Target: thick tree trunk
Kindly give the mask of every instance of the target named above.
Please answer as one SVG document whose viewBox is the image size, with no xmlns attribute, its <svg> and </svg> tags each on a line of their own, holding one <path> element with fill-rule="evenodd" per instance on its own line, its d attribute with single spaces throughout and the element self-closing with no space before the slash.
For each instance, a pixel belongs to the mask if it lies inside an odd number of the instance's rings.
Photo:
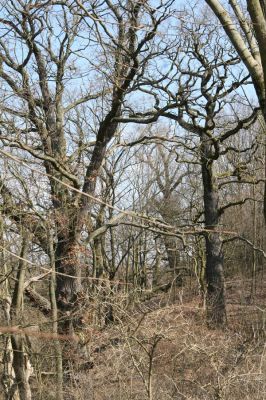
<svg viewBox="0 0 266 400">
<path fill-rule="evenodd" d="M 264 186 L 264 208 L 263 206 L 264 222 L 266 226 L 266 137 L 264 140 L 264 170 L 265 168 L 264 177 L 265 181 Z M 264 124 L 263 128 L 266 133 L 266 106 L 265 106 L 263 115 L 264 117 Z"/>
<path fill-rule="evenodd" d="M 84 195 L 79 197 L 79 202 L 80 210 L 76 209 L 76 213 L 70 219 L 68 229 L 62 235 L 58 237 L 58 242 L 56 250 L 56 261 L 57 283 L 56 281 L 57 291 L 56 289 L 58 307 L 62 310 L 70 310 L 73 308 L 78 296 L 81 291 L 81 276 L 84 254 L 81 244 L 81 239 L 82 231 L 88 220 L 92 201 L 86 194 L 93 196 L 95 191 L 96 181 L 105 154 L 108 141 L 105 141 L 100 143 L 96 144 L 90 164 L 87 170 L 85 181 L 83 189 Z"/>
<path fill-rule="evenodd" d="M 224 277 L 223 264 L 223 257 L 221 248 L 222 244 L 218 233 L 208 233 L 206 236 L 206 270 L 207 292 L 206 304 L 207 308 L 207 319 L 209 326 L 218 327 L 223 327 L 226 323 L 225 291 Z"/>
<path fill-rule="evenodd" d="M 79 209 L 76 208 L 75 212 L 72 211 L 73 215 L 70 219 L 69 223 L 68 230 L 62 230 L 63 234 L 58 239 L 58 243 L 56 251 L 56 271 L 60 273 L 57 275 L 57 300 L 59 308 L 65 310 L 72 309 L 77 299 L 78 294 L 81 290 L 81 266 L 83 257 L 81 245 L 81 237 L 84 225 L 88 225 L 92 200 L 89 196 L 93 196 L 95 192 L 96 182 L 106 151 L 107 145 L 114 135 L 117 129 L 118 123 L 112 123 L 111 119 L 116 116 L 116 112 L 120 112 L 120 103 L 118 103 L 115 108 L 111 110 L 104 120 L 100 125 L 95 146 L 92 155 L 90 162 L 87 169 L 83 189 L 84 195 L 80 195 L 75 199 L 75 203 L 79 202 Z"/>
<path fill-rule="evenodd" d="M 75 302 L 77 301 L 78 293 L 81 292 L 81 270 L 79 250 L 79 246 L 74 240 L 70 239 L 65 239 L 65 243 L 58 243 L 56 250 L 56 259 L 55 263 L 56 267 L 56 294 L 57 302 L 58 306 L 61 311 L 69 311 L 74 308 Z"/>
<path fill-rule="evenodd" d="M 205 233 L 206 251 L 206 271 L 207 293 L 206 303 L 207 311 L 207 322 L 210 327 L 223 327 L 226 323 L 225 289 L 223 264 L 222 242 L 219 234 L 217 231 L 219 220 L 218 195 L 215 179 L 213 175 L 213 161 L 211 158 L 211 147 L 210 140 L 207 135 L 202 137 L 202 175 L 204 195 L 204 204 L 205 226 L 206 230 L 209 230 Z"/>
</svg>

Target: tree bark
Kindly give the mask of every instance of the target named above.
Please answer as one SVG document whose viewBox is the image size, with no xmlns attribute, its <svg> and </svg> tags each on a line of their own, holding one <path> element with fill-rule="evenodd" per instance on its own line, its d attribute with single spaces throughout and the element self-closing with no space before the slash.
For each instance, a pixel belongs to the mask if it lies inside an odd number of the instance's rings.
<svg viewBox="0 0 266 400">
<path fill-rule="evenodd" d="M 201 159 L 203 188 L 204 192 L 204 205 L 205 227 L 208 232 L 205 233 L 206 253 L 206 270 L 207 292 L 206 304 L 207 310 L 207 322 L 210 327 L 223 327 L 226 323 L 225 289 L 224 276 L 224 265 L 222 249 L 222 243 L 219 232 L 217 232 L 219 220 L 218 195 L 218 191 L 216 185 L 215 178 L 213 174 L 213 161 L 211 157 L 211 145 L 209 137 L 205 134 L 203 134 L 201 140 L 202 140 L 201 145 L 202 155 Z"/>
<path fill-rule="evenodd" d="M 29 379 L 32 373 L 32 368 L 30 364 L 25 343 L 25 336 L 17 336 L 13 334 L 11 338 L 13 353 L 13 367 L 15 372 L 16 380 L 16 384 L 17 384 L 20 397 L 20 400 L 31 400 L 31 390 L 29 382 Z"/>
<path fill-rule="evenodd" d="M 25 233 L 24 232 L 22 239 L 22 244 L 20 258 L 21 256 L 21 260 L 19 261 L 17 274 L 12 301 L 12 310 L 19 314 L 19 313 L 23 312 L 23 307 L 24 287 L 24 283 L 26 270 L 27 266 L 25 261 L 24 260 L 25 256 L 27 252 L 27 248 L 29 243 L 29 238 L 27 238 Z"/>
<path fill-rule="evenodd" d="M 4 359 L 4 365 L 6 376 L 6 383 L 5 387 L 6 397 L 8 399 L 31 400 L 31 391 L 29 379 L 33 371 L 28 354 L 28 350 L 26 344 L 26 337 L 23 335 L 17 335 L 15 333 L 7 337 Z M 19 262 L 16 282 L 12 299 L 8 294 L 8 285 L 6 285 L 6 296 L 5 303 L 6 319 L 7 325 L 11 326 L 15 319 L 22 318 L 23 304 L 24 282 L 26 267 L 26 263 L 25 261 L 29 239 L 23 231 L 22 242 L 20 256 L 21 258 Z"/>
<path fill-rule="evenodd" d="M 59 334 L 58 333 L 58 313 L 56 299 L 56 277 L 55 264 L 54 249 L 53 240 L 51 232 L 49 232 L 49 239 L 48 237 L 49 245 L 49 251 L 50 261 L 52 272 L 50 278 L 50 284 L 49 288 L 52 316 L 52 330 L 55 335 Z M 63 400 L 63 373 L 62 354 L 62 350 L 60 342 L 57 338 L 54 342 L 55 356 L 56 360 L 55 365 L 56 363 L 56 400 Z"/>
</svg>

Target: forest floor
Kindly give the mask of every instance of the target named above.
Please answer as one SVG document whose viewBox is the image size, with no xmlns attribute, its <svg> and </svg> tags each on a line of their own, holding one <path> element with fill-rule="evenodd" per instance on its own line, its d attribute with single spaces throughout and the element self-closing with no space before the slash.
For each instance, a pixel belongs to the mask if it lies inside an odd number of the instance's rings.
<svg viewBox="0 0 266 400">
<path fill-rule="evenodd" d="M 169 399 L 212 400 L 220 399 L 227 400 L 266 400 L 266 279 L 259 279 L 253 299 L 250 294 L 251 281 L 237 278 L 227 282 L 227 301 L 228 327 L 224 330 L 209 330 L 204 321 L 204 309 L 199 305 L 200 299 L 191 287 L 175 288 L 175 293 L 159 294 L 148 300 L 139 303 L 130 311 L 116 310 L 119 317 L 115 323 L 106 328 L 91 335 L 88 346 L 93 366 L 88 372 L 77 374 L 74 386 L 75 398 L 85 400 L 165 400 Z"/>
<path fill-rule="evenodd" d="M 259 278 L 253 298 L 250 294 L 251 280 L 236 278 L 227 281 L 227 305 L 228 327 L 223 330 L 211 330 L 207 328 L 198 290 L 191 282 L 187 282 L 183 288 L 174 287 L 168 292 L 155 295 L 145 292 L 137 296 L 133 306 L 123 294 L 119 293 L 112 299 L 115 321 L 102 328 L 91 322 L 80 336 L 80 341 L 84 349 L 84 360 L 78 365 L 73 362 L 69 376 L 71 376 L 65 387 L 64 400 L 219 400 L 266 400 L 266 277 Z M 31 344 L 32 355 L 36 355 L 34 363 L 34 375 L 31 379 L 33 400 L 56 400 L 55 389 L 54 344 L 37 338 Z M 50 331 L 47 319 L 28 305 L 26 311 L 29 322 L 37 321 L 42 331 Z"/>
</svg>

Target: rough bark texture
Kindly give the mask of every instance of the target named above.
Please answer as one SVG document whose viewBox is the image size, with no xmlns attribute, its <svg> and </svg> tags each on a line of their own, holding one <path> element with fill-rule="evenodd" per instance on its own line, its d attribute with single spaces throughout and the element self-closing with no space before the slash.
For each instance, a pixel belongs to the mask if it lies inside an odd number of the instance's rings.
<svg viewBox="0 0 266 400">
<path fill-rule="evenodd" d="M 204 195 L 204 205 L 205 227 L 208 231 L 205 235 L 206 247 L 206 270 L 207 292 L 206 304 L 207 308 L 207 319 L 209 326 L 217 327 L 226 325 L 225 289 L 223 265 L 222 242 L 219 233 L 216 232 L 218 228 L 219 218 L 218 197 L 218 193 L 212 169 L 213 165 L 213 161 L 211 158 L 211 146 L 209 137 L 203 134 L 202 141 L 202 175 Z"/>
</svg>

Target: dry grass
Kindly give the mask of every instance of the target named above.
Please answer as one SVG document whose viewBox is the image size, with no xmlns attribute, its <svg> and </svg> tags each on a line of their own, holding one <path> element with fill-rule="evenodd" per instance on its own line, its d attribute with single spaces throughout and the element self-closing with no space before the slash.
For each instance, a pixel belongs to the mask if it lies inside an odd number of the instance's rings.
<svg viewBox="0 0 266 400">
<path fill-rule="evenodd" d="M 211 331 L 205 326 L 203 309 L 198 307 L 199 299 L 194 298 L 181 304 L 179 301 L 171 305 L 164 294 L 141 304 L 128 314 L 123 310 L 117 309 L 116 314 L 120 317 L 116 324 L 109 327 L 92 337 L 89 345 L 94 367 L 87 374 L 80 377 L 84 391 L 78 394 L 77 399 L 99 400 L 188 399 L 261 400 L 266 398 L 266 361 L 265 338 L 265 287 L 258 287 L 256 301 L 251 304 L 243 304 L 243 299 L 248 288 L 249 282 L 237 292 L 235 286 L 228 290 L 228 329 L 224 331 Z"/>
<path fill-rule="evenodd" d="M 93 362 L 93 369 L 73 367 L 71 382 L 67 382 L 64 400 L 168 400 L 218 400 L 266 400 L 266 358 L 265 335 L 266 282 L 261 281 L 253 300 L 249 295 L 250 282 L 230 281 L 228 285 L 228 328 L 223 331 L 208 330 L 204 321 L 204 311 L 199 305 L 199 298 L 191 288 L 176 293 L 174 303 L 172 294 L 162 294 L 145 301 L 141 301 L 133 307 L 126 306 L 125 302 L 112 297 L 116 322 L 102 329 L 96 324 L 88 326 L 84 333 L 87 353 L 87 361 Z M 53 347 L 46 342 L 41 341 L 35 369 L 35 378 L 32 382 L 34 400 L 55 400 L 53 366 Z"/>
</svg>

